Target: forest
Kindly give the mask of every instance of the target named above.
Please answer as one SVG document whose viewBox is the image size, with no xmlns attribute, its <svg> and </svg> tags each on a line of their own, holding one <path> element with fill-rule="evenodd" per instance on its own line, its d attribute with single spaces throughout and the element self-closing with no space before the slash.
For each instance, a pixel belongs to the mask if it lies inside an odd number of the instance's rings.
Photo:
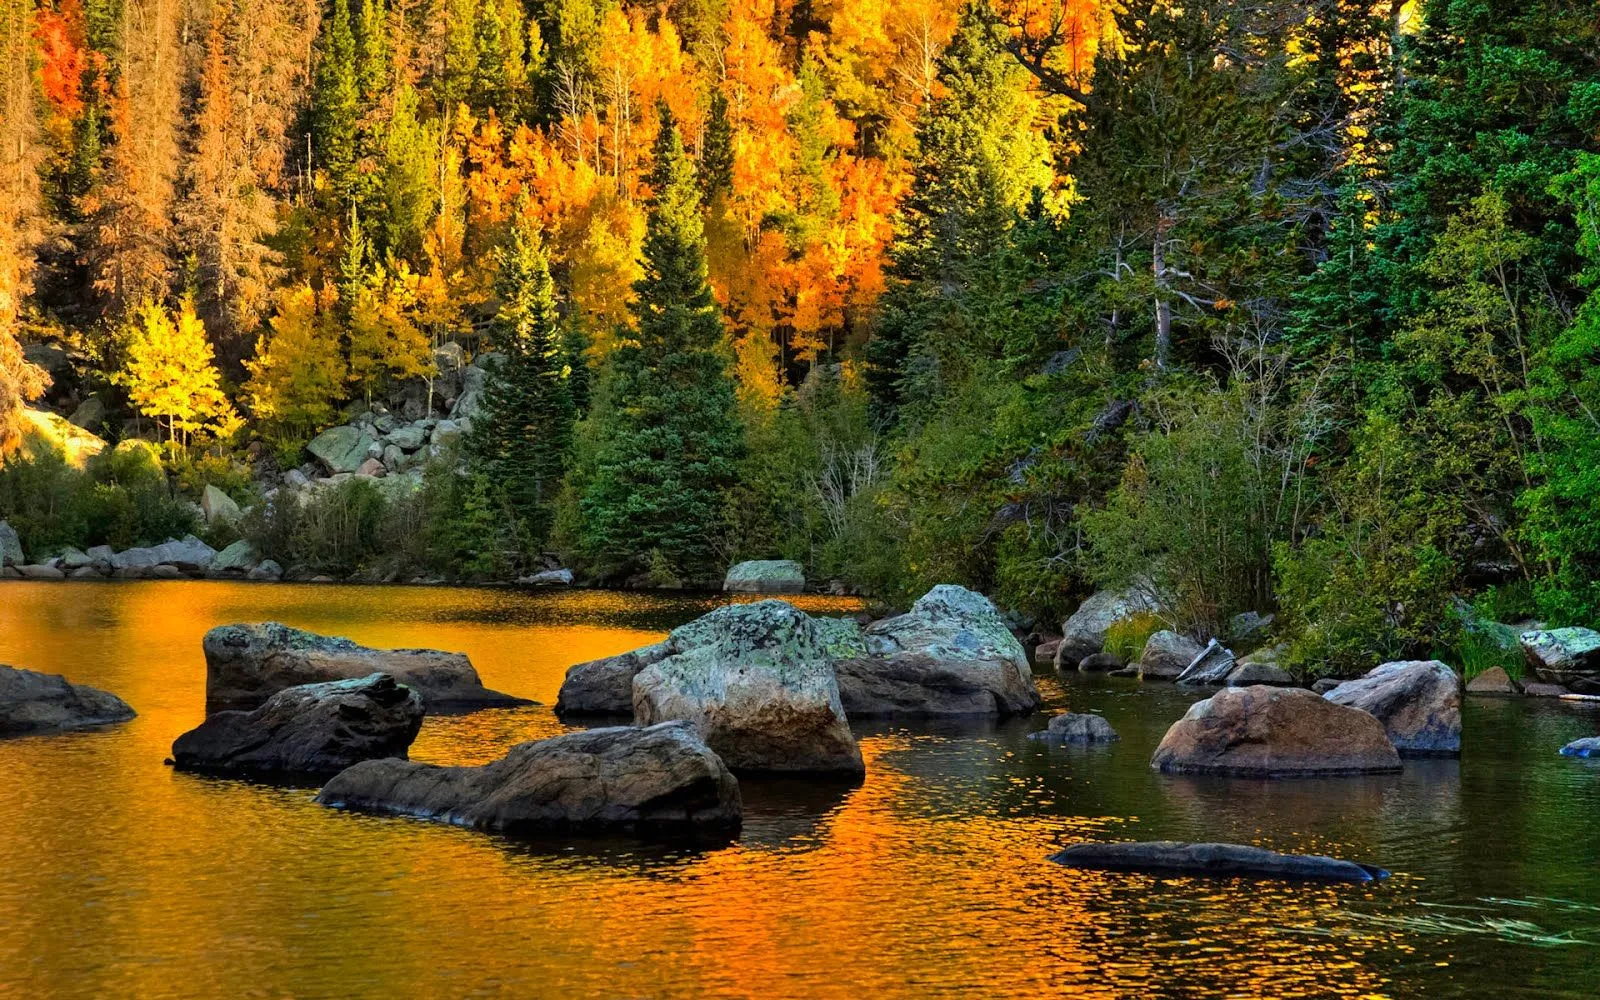
<svg viewBox="0 0 1600 1000">
<path fill-rule="evenodd" d="M 209 484 L 247 511 L 229 531 L 292 568 L 373 579 L 501 580 L 558 561 L 595 583 L 694 587 L 741 558 L 795 558 L 817 579 L 894 605 L 947 581 L 980 589 L 1025 619 L 1057 620 L 1093 589 L 1138 586 L 1179 630 L 1215 636 L 1240 612 L 1271 612 L 1297 666 L 1318 673 L 1446 650 L 1467 661 L 1499 655 L 1475 635 L 1478 620 L 1592 624 L 1600 615 L 1600 16 L 1588 0 L 664 0 L 0 0 L 0 480 L 0 510 L 31 548 L 152 542 L 201 528 L 191 502 Z M 465 358 L 489 373 L 462 433 L 407 476 L 355 476 L 300 495 L 278 486 L 316 434 L 366 414 L 440 419 L 443 370 Z M 110 450 L 84 467 L 26 444 L 29 407 L 72 413 L 93 397 L 98 434 L 151 446 Z M 35 364 L 43 344 L 67 354 L 70 372 Z"/>
</svg>

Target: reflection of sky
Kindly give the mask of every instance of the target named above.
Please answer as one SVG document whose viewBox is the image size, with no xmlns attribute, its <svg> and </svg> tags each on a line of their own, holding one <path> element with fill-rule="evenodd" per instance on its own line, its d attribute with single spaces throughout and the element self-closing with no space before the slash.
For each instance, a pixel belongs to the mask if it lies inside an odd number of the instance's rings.
<svg viewBox="0 0 1600 1000">
<path fill-rule="evenodd" d="M 144 582 L 137 584 L 0 584 L 0 659 L 116 690 L 142 714 L 113 731 L 0 741 L 0 996 L 320 996 L 1177 997 L 1208 996 L 1591 996 L 1592 946 L 1537 947 L 1517 934 L 1569 931 L 1599 941 L 1600 767 L 1554 756 L 1566 739 L 1595 733 L 1600 714 L 1548 704 L 1470 702 L 1462 761 L 1408 761 L 1402 775 L 1296 782 L 1167 777 L 1148 770 L 1149 753 L 1194 696 L 1163 685 L 1040 677 L 1052 706 L 1104 713 L 1124 737 L 1107 748 L 1067 749 L 1026 740 L 1043 718 L 997 723 L 860 723 L 867 779 L 855 788 L 786 780 L 744 781 L 747 827 L 737 844 L 700 851 L 620 842 L 530 845 L 412 820 L 343 814 L 313 805 L 310 793 L 176 774 L 160 765 L 174 737 L 199 721 L 205 683 L 199 636 L 219 621 L 276 619 L 376 644 L 465 650 L 490 687 L 552 703 L 566 665 L 638 646 L 715 603 L 715 598 L 633 594 Z M 1043 860 L 1064 841 L 1163 838 L 1232 840 L 1343 856 L 1395 869 L 1392 881 L 1358 887 L 1183 879 L 1067 870 Z M 546 707 L 428 719 L 412 756 L 440 763 L 481 763 L 520 741 L 563 731 Z M 849 610 L 848 602 L 818 600 L 817 610 Z"/>
</svg>

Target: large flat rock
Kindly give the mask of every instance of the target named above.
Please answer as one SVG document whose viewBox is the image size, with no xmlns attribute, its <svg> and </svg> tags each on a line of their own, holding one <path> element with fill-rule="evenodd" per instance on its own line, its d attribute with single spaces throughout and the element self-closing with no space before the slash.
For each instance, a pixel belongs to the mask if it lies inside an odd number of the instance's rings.
<svg viewBox="0 0 1600 1000">
<path fill-rule="evenodd" d="M 0 736 L 5 736 L 78 729 L 123 722 L 135 717 L 135 712 L 117 696 L 89 686 L 74 684 L 59 675 L 47 674 L 0 664 Z"/>
<path fill-rule="evenodd" d="M 418 692 L 429 712 L 453 712 L 528 704 L 526 700 L 485 688 L 465 654 L 425 649 L 374 649 L 344 638 L 325 636 L 275 623 L 220 625 L 207 633 L 202 644 L 207 664 L 207 710 L 253 709 L 284 688 L 384 673 Z"/>
<path fill-rule="evenodd" d="M 180 769 L 226 774 L 306 776 L 331 776 L 365 759 L 405 758 L 425 716 L 422 697 L 387 674 L 375 673 L 366 677 L 297 686 L 282 690 L 252 711 L 225 711 L 211 714 L 195 729 L 181 735 L 172 746 L 173 763 Z"/>
<path fill-rule="evenodd" d="M 445 767 L 390 759 L 361 762 L 335 776 L 316 799 L 327 806 L 418 817 L 504 833 L 531 834 L 579 831 L 670 834 L 737 831 L 743 815 L 737 779 L 688 722 L 676 722 L 646 728 L 618 727 L 588 730 L 515 746 L 504 758 L 479 767 Z"/>
<path fill-rule="evenodd" d="M 1400 759 L 1380 722 L 1370 713 L 1334 703 L 1303 689 L 1253 686 L 1227 689 L 1192 705 L 1184 717 L 1171 726 L 1152 757 L 1152 768 L 1169 773 L 1211 773 L 1253 777 L 1292 777 L 1391 772 L 1400 770 Z"/>
</svg>

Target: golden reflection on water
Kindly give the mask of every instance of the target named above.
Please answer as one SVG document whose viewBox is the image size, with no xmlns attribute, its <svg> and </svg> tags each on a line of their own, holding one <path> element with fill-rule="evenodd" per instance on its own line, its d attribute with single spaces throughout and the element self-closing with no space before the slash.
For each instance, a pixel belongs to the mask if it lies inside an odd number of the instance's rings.
<svg viewBox="0 0 1600 1000">
<path fill-rule="evenodd" d="M 0 996 L 258 997 L 613 996 L 686 997 L 1332 997 L 1432 995 L 1474 995 L 1495 976 L 1557 996 L 1593 951 L 1529 960 L 1495 941 L 1468 945 L 1354 920 L 1362 913 L 1406 912 L 1431 892 L 1449 900 L 1539 884 L 1539 870 L 1520 870 L 1509 887 L 1478 873 L 1462 829 L 1476 820 L 1459 763 L 1394 776 L 1308 784 L 1163 779 L 1144 768 L 1154 741 L 1187 702 L 1182 695 L 1044 684 L 1055 703 L 1104 711 L 1125 735 L 1111 750 L 1055 751 L 1023 738 L 1038 720 L 999 724 L 858 725 L 868 776 L 860 786 L 745 780 L 746 826 L 737 842 L 698 849 L 613 842 L 528 844 L 416 821 L 339 813 L 314 805 L 312 792 L 178 774 L 161 765 L 172 739 L 202 718 L 204 675 L 200 636 L 221 621 L 274 619 L 383 646 L 421 645 L 468 652 L 488 686 L 551 703 L 567 665 L 642 645 L 717 602 L 708 598 L 574 591 L 527 595 L 508 591 L 140 582 L 0 585 L 0 661 L 58 673 L 121 693 L 141 716 L 110 731 L 0 741 Z M 1317 850 L 1411 869 L 1378 886 L 1303 886 L 1067 871 L 1045 859 L 1063 841 L 1162 837 L 1244 840 L 1292 850 Z M 412 756 L 440 763 L 478 763 L 565 728 L 545 706 L 427 719 Z M 807 599 L 813 610 L 849 611 L 850 602 Z M 1594 878 L 1567 891 L 1600 902 Z"/>
</svg>

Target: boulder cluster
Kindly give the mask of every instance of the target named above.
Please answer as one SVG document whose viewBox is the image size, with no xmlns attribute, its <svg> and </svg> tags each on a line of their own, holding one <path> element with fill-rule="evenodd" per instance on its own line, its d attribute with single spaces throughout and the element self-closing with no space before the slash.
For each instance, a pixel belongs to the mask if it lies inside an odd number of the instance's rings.
<svg viewBox="0 0 1600 1000">
<path fill-rule="evenodd" d="M 283 570 L 275 561 L 258 559 L 248 542 L 238 541 L 219 551 L 193 535 L 168 540 L 158 545 L 134 547 L 118 551 L 107 545 L 94 546 L 84 551 L 72 547 L 37 562 L 28 562 L 16 533 L 6 522 L 0 521 L 0 577 L 40 580 L 79 579 L 186 579 L 190 578 L 280 580 Z"/>
</svg>

